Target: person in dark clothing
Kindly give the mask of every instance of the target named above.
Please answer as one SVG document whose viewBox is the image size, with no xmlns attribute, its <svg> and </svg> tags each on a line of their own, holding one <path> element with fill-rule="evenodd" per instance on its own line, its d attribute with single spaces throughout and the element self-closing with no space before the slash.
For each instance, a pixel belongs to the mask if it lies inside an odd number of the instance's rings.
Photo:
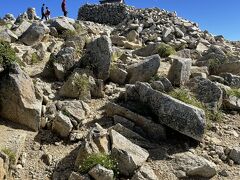
<svg viewBox="0 0 240 180">
<path fill-rule="evenodd" d="M 50 13 L 51 13 L 48 7 L 46 7 L 45 18 L 47 20 L 51 19 L 50 18 Z"/>
<path fill-rule="evenodd" d="M 67 17 L 68 12 L 66 6 L 66 0 L 63 0 L 61 6 L 63 12 L 65 17 Z"/>
<path fill-rule="evenodd" d="M 45 17 L 45 4 L 43 4 L 41 8 L 41 12 L 42 16 L 41 20 L 43 20 Z"/>
</svg>

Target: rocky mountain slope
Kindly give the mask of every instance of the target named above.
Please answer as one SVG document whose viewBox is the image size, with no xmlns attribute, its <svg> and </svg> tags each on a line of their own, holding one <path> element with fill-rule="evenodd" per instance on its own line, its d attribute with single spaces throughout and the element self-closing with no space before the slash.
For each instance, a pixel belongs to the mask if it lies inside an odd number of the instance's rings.
<svg viewBox="0 0 240 180">
<path fill-rule="evenodd" d="M 178 17 L 176 13 L 158 9 L 137 9 L 119 4 L 87 5 L 79 9 L 78 20 L 62 17 L 53 18 L 47 21 L 40 21 L 32 7 L 15 19 L 13 15 L 8 14 L 0 20 L 0 165 L 0 179 L 32 179 L 77 180 L 88 179 L 103 180 L 120 179 L 143 180 L 206 179 L 229 179 L 238 180 L 240 176 L 240 69 L 240 43 L 226 40 L 223 36 L 214 36 L 208 32 L 200 30 L 197 23 Z"/>
</svg>

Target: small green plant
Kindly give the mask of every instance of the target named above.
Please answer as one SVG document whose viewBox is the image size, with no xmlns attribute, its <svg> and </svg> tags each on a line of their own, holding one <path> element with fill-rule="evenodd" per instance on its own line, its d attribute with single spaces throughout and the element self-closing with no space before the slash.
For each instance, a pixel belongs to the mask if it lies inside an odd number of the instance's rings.
<svg viewBox="0 0 240 180">
<path fill-rule="evenodd" d="M 240 98 L 240 89 L 234 89 L 236 88 L 232 89 L 231 89 L 226 92 L 228 94 L 226 95 L 233 96 L 237 96 L 235 97 Z"/>
<path fill-rule="evenodd" d="M 112 62 L 115 62 L 122 56 L 123 52 L 118 50 L 117 50 L 113 52 L 112 55 L 111 60 L 112 58 Z"/>
<path fill-rule="evenodd" d="M 156 52 L 158 53 L 160 57 L 165 58 L 171 55 L 176 53 L 175 49 L 171 46 L 167 44 L 163 43 L 161 43 L 157 48 Z"/>
<path fill-rule="evenodd" d="M 87 96 L 90 88 L 89 78 L 85 75 L 77 75 L 74 80 L 74 82 L 77 87 L 80 91 L 80 93 L 79 97 L 83 97 Z"/>
<path fill-rule="evenodd" d="M 214 112 L 210 110 L 202 103 L 194 97 L 192 93 L 188 90 L 187 89 L 179 88 L 180 89 L 176 89 L 169 93 L 169 95 L 176 99 L 177 99 L 187 104 L 189 104 L 204 110 L 205 112 L 207 123 L 207 127 L 209 127 L 209 124 L 212 122 L 220 122 L 222 120 L 223 116 L 222 112 L 220 111 Z"/>
<path fill-rule="evenodd" d="M 32 55 L 31 60 L 31 64 L 35 64 L 39 62 L 40 60 L 40 59 L 36 52 L 35 51 Z"/>
<path fill-rule="evenodd" d="M 60 36 L 61 38 L 65 39 L 65 40 L 69 38 L 77 35 L 77 32 L 72 30 L 65 30 L 65 32 L 64 30 Z"/>
<path fill-rule="evenodd" d="M 79 168 L 79 171 L 82 173 L 88 173 L 88 171 L 92 169 L 95 166 L 99 164 L 106 168 L 114 171 L 115 175 L 117 175 L 118 174 L 117 163 L 111 156 L 103 153 L 95 153 L 90 155 L 85 159 L 82 162 Z"/>
<path fill-rule="evenodd" d="M 19 63 L 20 61 L 19 57 L 18 59 L 15 52 L 11 47 L 10 44 L 6 42 L 0 41 L 0 65 L 2 65 L 4 67 L 9 66 L 11 64 L 15 63 Z"/>
<path fill-rule="evenodd" d="M 172 91 L 171 91 L 169 95 L 176 99 L 177 99 L 188 104 L 190 104 L 199 108 L 204 109 L 204 105 L 193 96 L 187 89 L 179 88 L 180 89 L 176 89 Z"/>
<path fill-rule="evenodd" d="M 6 154 L 9 158 L 9 160 L 11 164 L 15 164 L 16 159 L 16 155 L 12 150 L 8 148 L 5 148 L 1 150 L 2 152 Z"/>
</svg>

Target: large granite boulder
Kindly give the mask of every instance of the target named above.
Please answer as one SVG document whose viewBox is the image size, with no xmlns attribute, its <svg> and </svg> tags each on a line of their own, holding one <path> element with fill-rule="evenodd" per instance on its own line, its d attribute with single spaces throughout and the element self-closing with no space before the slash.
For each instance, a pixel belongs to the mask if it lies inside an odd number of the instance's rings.
<svg viewBox="0 0 240 180">
<path fill-rule="evenodd" d="M 159 123 L 163 124 L 179 132 L 196 140 L 201 141 L 203 137 L 206 123 L 205 120 L 205 114 L 203 110 L 193 106 L 189 105 L 171 97 L 170 96 L 160 92 L 152 89 L 150 85 L 145 83 L 138 82 L 134 85 L 128 85 L 126 88 L 126 100 L 132 100 L 139 101 L 147 105 L 158 118 Z"/>
<path fill-rule="evenodd" d="M 5 119 L 24 125 L 35 131 L 38 131 L 41 117 L 41 111 L 42 105 L 41 101 L 37 97 L 35 93 L 35 89 L 31 78 L 16 65 L 12 65 L 8 72 L 4 72 L 6 73 L 0 77 L 0 116 Z"/>
<path fill-rule="evenodd" d="M 136 81 L 140 81 L 144 82 L 148 81 L 157 73 L 160 66 L 160 56 L 158 55 L 155 55 L 148 57 L 144 60 L 138 63 L 131 65 L 127 70 L 128 74 L 127 79 L 129 83 L 135 83 Z"/>
<path fill-rule="evenodd" d="M 207 79 L 200 77 L 196 77 L 192 79 L 189 81 L 188 86 L 192 92 L 196 94 L 197 99 L 202 102 L 208 107 L 216 111 L 217 110 L 221 107 L 222 103 L 223 93 L 221 89 L 213 82 Z"/>
<path fill-rule="evenodd" d="M 21 37 L 20 41 L 27 45 L 31 46 L 36 44 L 40 42 L 41 42 L 42 38 L 43 40 L 44 35 L 50 32 L 49 28 L 45 25 L 41 23 L 34 23 L 26 30 L 28 31 L 25 31 Z"/>
<path fill-rule="evenodd" d="M 187 59 L 176 57 L 173 61 L 170 69 L 168 73 L 168 78 L 174 86 L 179 86 L 183 85 L 187 83 L 191 74 L 191 63 L 192 65 L 191 59 Z"/>
<path fill-rule="evenodd" d="M 104 35 L 99 38 L 98 38 L 89 44 L 88 44 L 85 56 L 80 60 L 80 66 L 84 67 L 88 67 L 93 71 L 96 78 L 104 80 L 104 81 L 108 79 L 109 78 L 111 61 L 112 57 L 112 44 L 110 38 Z"/>
</svg>

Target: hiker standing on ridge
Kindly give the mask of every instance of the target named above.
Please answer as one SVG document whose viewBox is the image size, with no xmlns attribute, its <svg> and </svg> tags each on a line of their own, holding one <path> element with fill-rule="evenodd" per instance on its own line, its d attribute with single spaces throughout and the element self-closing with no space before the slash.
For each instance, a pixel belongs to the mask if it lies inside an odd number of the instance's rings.
<svg viewBox="0 0 240 180">
<path fill-rule="evenodd" d="M 51 13 L 48 7 L 46 7 L 45 16 L 46 21 L 50 19 L 50 13 Z"/>
<path fill-rule="evenodd" d="M 41 11 L 42 16 L 41 20 L 43 20 L 45 17 L 45 11 L 44 13 L 45 9 L 45 4 L 42 4 Z"/>
<path fill-rule="evenodd" d="M 65 17 L 67 17 L 68 11 L 67 13 L 66 4 L 66 0 L 63 0 L 61 6 L 63 12 Z"/>
</svg>

